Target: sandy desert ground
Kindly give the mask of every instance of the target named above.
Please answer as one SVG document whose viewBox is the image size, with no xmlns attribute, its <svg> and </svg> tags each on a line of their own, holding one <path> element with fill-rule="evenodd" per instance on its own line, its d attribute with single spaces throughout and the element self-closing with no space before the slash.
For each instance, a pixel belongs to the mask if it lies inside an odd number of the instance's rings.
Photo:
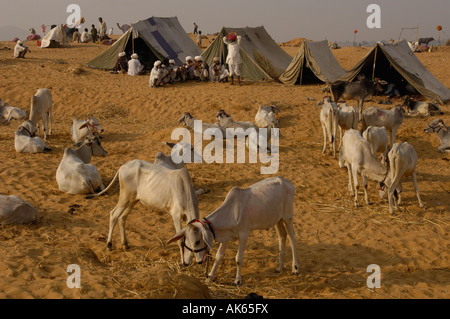
<svg viewBox="0 0 450 319">
<path fill-rule="evenodd" d="M 25 43 L 33 50 L 25 59 L 13 59 L 12 54 L 13 42 L 0 42 L 0 99 L 29 112 L 31 98 L 38 88 L 51 87 L 54 104 L 53 135 L 49 137 L 50 154 L 17 154 L 14 149 L 14 132 L 21 123 L 14 121 L 8 126 L 0 126 L 0 194 L 19 195 L 37 208 L 42 218 L 34 225 L 0 225 L 0 298 L 242 298 L 253 291 L 267 298 L 450 298 L 450 292 L 450 181 L 449 154 L 439 153 L 437 135 L 423 133 L 432 118 L 405 118 L 396 139 L 410 143 L 418 153 L 418 185 L 425 208 L 419 208 L 410 177 L 404 182 L 403 205 L 394 217 L 389 214 L 387 200 L 379 199 L 375 182 L 368 182 L 372 203 L 369 207 L 360 199 L 361 207 L 355 208 L 347 189 L 348 175 L 329 153 L 322 155 L 322 135 L 316 103 L 323 95 L 320 85 L 290 87 L 277 83 L 256 83 L 246 80 L 241 87 L 224 84 L 190 82 L 153 89 L 148 88 L 148 76 L 131 77 L 82 67 L 108 47 L 96 44 L 73 44 L 67 49 L 39 49 L 34 42 Z M 73 117 L 97 116 L 105 130 L 102 144 L 109 154 L 106 158 L 92 158 L 107 186 L 121 165 L 136 158 L 152 162 L 157 151 L 170 152 L 161 141 L 168 141 L 182 113 L 189 110 L 196 118 L 213 123 L 218 109 L 225 109 L 236 120 L 253 121 L 259 105 L 275 103 L 280 107 L 280 166 L 277 175 L 289 179 L 295 186 L 294 221 L 300 270 L 300 276 L 292 276 L 290 270 L 291 252 L 286 248 L 286 270 L 280 274 L 274 272 L 278 261 L 278 240 L 274 229 L 252 232 L 245 253 L 241 286 L 234 286 L 236 243 L 230 244 L 214 283 L 205 281 L 205 265 L 181 266 L 178 246 L 165 244 L 175 231 L 169 213 L 153 210 L 138 203 L 128 218 L 127 227 L 130 251 L 121 250 L 118 228 L 114 234 L 114 250 L 106 251 L 106 240 L 109 224 L 109 212 L 117 203 L 119 186 L 115 185 L 107 195 L 90 201 L 81 196 L 60 193 L 55 178 L 56 170 L 66 147 L 71 147 L 70 128 Z M 194 186 L 212 190 L 199 198 L 200 216 L 204 217 L 220 205 L 232 186 L 246 187 L 266 177 L 260 174 L 261 164 L 203 164 L 187 164 Z M 450 87 L 450 52 L 417 53 L 422 62 L 445 86 Z M 370 48 L 343 48 L 332 52 L 343 67 L 349 70 Z M 374 263 L 381 267 L 381 289 L 368 289 L 366 267 Z M 66 267 L 77 263 L 81 268 L 81 289 L 68 289 Z M 450 126 L 450 108 L 447 104 L 441 117 Z M 294 56 L 299 47 L 286 47 L 285 51 Z M 365 104 L 378 106 L 378 97 Z"/>
</svg>

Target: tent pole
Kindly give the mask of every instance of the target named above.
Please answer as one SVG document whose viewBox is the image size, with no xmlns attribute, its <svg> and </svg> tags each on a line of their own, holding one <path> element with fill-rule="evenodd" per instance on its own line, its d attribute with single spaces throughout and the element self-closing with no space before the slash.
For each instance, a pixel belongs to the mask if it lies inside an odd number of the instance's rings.
<svg viewBox="0 0 450 319">
<path fill-rule="evenodd" d="M 377 46 L 375 49 L 375 54 L 373 66 L 372 79 L 373 81 L 374 79 L 376 64 L 377 57 L 378 45 Z"/>
<path fill-rule="evenodd" d="M 302 63 L 300 73 L 300 80 L 299 85 L 302 85 L 302 79 L 303 71 L 304 63 Z"/>
<path fill-rule="evenodd" d="M 136 53 L 134 51 L 134 30 L 132 29 L 131 32 L 132 30 L 131 34 L 132 32 L 131 37 L 132 35 L 132 54 Z M 132 28 L 132 24 L 129 25 L 131 25 L 131 29 Z"/>
</svg>

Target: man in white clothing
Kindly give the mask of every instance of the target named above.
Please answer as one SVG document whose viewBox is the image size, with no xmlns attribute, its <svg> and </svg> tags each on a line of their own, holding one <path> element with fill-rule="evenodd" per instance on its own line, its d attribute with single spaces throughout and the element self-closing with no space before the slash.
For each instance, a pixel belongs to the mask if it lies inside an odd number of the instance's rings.
<svg viewBox="0 0 450 319">
<path fill-rule="evenodd" d="M 228 77 L 229 73 L 228 71 L 223 64 L 220 64 L 220 61 L 218 57 L 214 57 L 213 61 L 213 65 L 211 65 L 210 70 L 210 78 L 211 82 L 219 82 L 223 81 Z"/>
<path fill-rule="evenodd" d="M 156 87 L 164 85 L 163 81 L 162 81 L 165 75 L 166 75 L 163 69 L 162 68 L 162 62 L 158 60 L 154 64 L 154 66 L 151 71 L 150 76 L 149 84 L 151 88 L 154 87 Z"/>
<path fill-rule="evenodd" d="M 81 35 L 80 40 L 81 43 L 88 43 L 90 39 L 90 35 L 87 28 L 86 27 Z"/>
<path fill-rule="evenodd" d="M 106 24 L 100 16 L 99 19 L 99 35 L 100 41 L 101 41 L 105 38 L 107 30 L 107 26 Z"/>
<path fill-rule="evenodd" d="M 228 53 L 227 57 L 226 62 L 229 66 L 230 70 L 231 81 L 231 85 L 234 85 L 234 81 L 233 76 L 236 75 L 238 80 L 239 85 L 241 85 L 240 78 L 240 71 L 239 66 L 242 62 L 242 60 L 239 52 L 240 50 L 240 45 L 241 37 L 235 32 L 233 31 L 223 38 L 224 43 L 228 46 Z"/>
<path fill-rule="evenodd" d="M 128 61 L 128 75 L 133 75 L 131 76 L 138 75 L 142 71 L 143 67 L 143 66 L 138 59 L 138 55 L 135 53 L 131 55 L 131 59 L 132 60 Z"/>
<path fill-rule="evenodd" d="M 23 41 L 22 40 L 18 40 L 16 45 L 14 49 L 14 57 L 17 58 L 25 58 L 25 56 L 27 52 L 31 52 L 28 47 L 23 45 Z"/>
<path fill-rule="evenodd" d="M 195 60 L 194 67 L 194 74 L 195 78 L 199 81 L 208 81 L 209 77 L 209 69 L 208 65 L 203 59 L 201 56 L 197 56 L 193 59 Z"/>
</svg>

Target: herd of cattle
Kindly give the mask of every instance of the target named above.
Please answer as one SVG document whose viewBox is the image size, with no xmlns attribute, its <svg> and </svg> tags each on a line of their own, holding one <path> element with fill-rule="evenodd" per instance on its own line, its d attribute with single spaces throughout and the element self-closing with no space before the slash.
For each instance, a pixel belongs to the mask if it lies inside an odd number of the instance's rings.
<svg viewBox="0 0 450 319">
<path fill-rule="evenodd" d="M 279 240 L 280 253 L 278 271 L 283 271 L 283 252 L 288 234 L 292 251 L 292 273 L 298 274 L 295 233 L 293 225 L 293 205 L 295 188 L 291 182 L 280 177 L 267 178 L 244 189 L 235 187 L 230 190 L 221 206 L 204 218 L 199 217 L 198 196 L 206 191 L 202 189 L 195 191 L 189 174 L 183 163 L 178 164 L 161 152 L 157 153 L 153 163 L 135 159 L 122 165 L 106 189 L 96 167 L 90 163 L 92 156 L 108 156 L 100 141 L 102 130 L 97 119 L 90 117 L 83 120 L 73 119 L 71 131 L 74 148 L 67 147 L 56 172 L 56 180 L 60 191 L 71 194 L 88 194 L 86 198 L 98 197 L 108 191 L 115 182 L 119 180 L 120 192 L 117 204 L 110 213 L 110 221 L 107 248 L 112 250 L 112 237 L 115 226 L 118 221 L 123 248 L 128 249 L 125 227 L 127 217 L 136 203 L 140 202 L 147 206 L 170 213 L 177 233 L 167 243 L 178 241 L 182 264 L 189 265 L 194 258 L 199 264 L 205 260 L 214 240 L 220 243 L 213 266 L 208 277 L 212 280 L 229 241 L 240 240 L 236 258 L 237 270 L 235 284 L 241 283 L 241 269 L 246 242 L 251 230 L 275 227 Z M 415 169 L 418 159 L 414 149 L 409 143 L 395 143 L 396 132 L 402 123 L 405 115 L 442 113 L 433 104 L 405 99 L 404 104 L 388 110 L 372 107 L 363 110 L 363 102 L 373 94 L 373 89 L 367 86 L 365 79 L 353 82 L 336 83 L 329 86 L 330 95 L 318 103 L 324 140 L 323 153 L 327 151 L 327 139 L 336 158 L 337 129 L 340 129 L 339 166 L 348 168 L 349 190 L 358 207 L 358 175 L 362 176 L 366 202 L 368 205 L 367 178 L 379 183 L 381 197 L 387 192 L 390 212 L 394 213 L 393 202 L 397 208 L 401 200 L 402 185 L 401 181 L 404 176 L 412 176 L 420 207 L 424 207 L 417 186 Z M 46 88 L 38 90 L 32 98 L 29 119 L 24 111 L 0 100 L 0 115 L 5 126 L 12 120 L 24 120 L 15 133 L 15 150 L 24 154 L 52 151 L 45 143 L 52 131 L 52 94 Z M 280 111 L 277 106 L 260 106 L 255 118 L 256 125 L 251 122 L 235 121 L 222 109 L 217 114 L 217 124 L 202 123 L 202 130 L 220 130 L 224 137 L 226 128 L 278 128 L 279 123 L 276 115 Z M 25 223 L 38 220 L 39 214 L 31 205 L 19 197 L 0 195 L 0 224 Z M 436 132 L 441 143 L 438 150 L 442 152 L 450 152 L 450 134 L 443 121 L 438 118 L 430 123 L 425 132 Z M 186 111 L 178 121 L 194 130 L 194 117 Z M 338 102 L 340 98 L 358 101 L 358 108 Z M 184 145 L 183 151 L 196 153 L 191 145 Z M 189 222 L 183 229 L 181 220 L 185 217 Z M 41 120 L 44 140 L 39 137 Z M 165 143 L 172 148 L 180 146 L 169 143 Z M 381 160 L 376 157 L 379 151 Z M 362 127 L 358 131 L 359 121 Z"/>
</svg>

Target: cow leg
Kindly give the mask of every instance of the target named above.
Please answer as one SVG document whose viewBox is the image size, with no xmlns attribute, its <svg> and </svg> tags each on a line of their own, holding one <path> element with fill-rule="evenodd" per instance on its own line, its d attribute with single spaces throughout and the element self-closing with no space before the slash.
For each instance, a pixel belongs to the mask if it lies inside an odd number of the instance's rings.
<svg viewBox="0 0 450 319">
<path fill-rule="evenodd" d="M 112 250 L 112 236 L 114 228 L 119 218 L 123 213 L 127 207 L 127 205 L 123 206 L 119 206 L 119 204 L 117 204 L 115 208 L 110 212 L 110 224 L 107 245 L 108 250 Z"/>
<path fill-rule="evenodd" d="M 49 131 L 49 135 L 52 135 L 52 115 L 51 108 L 48 113 L 48 117 Z"/>
<path fill-rule="evenodd" d="M 181 220 L 181 216 L 179 212 L 179 209 L 175 210 L 170 211 L 172 218 L 175 228 L 175 233 L 178 233 L 182 228 Z M 178 245 L 180 250 L 181 262 L 184 266 L 183 254 L 183 250 L 182 241 L 178 241 Z"/>
<path fill-rule="evenodd" d="M 326 152 L 327 140 L 327 134 L 326 129 L 324 125 L 322 125 L 324 140 L 324 144 L 323 148 L 322 153 L 325 153 Z"/>
<path fill-rule="evenodd" d="M 356 168 L 354 167 L 352 167 L 353 182 L 354 184 L 355 192 L 354 190 L 355 196 L 354 200 L 355 202 L 355 207 L 359 207 L 358 200 L 358 193 L 359 185 L 358 176 L 358 172 Z"/>
<path fill-rule="evenodd" d="M 241 284 L 241 272 L 245 247 L 248 239 L 248 232 L 244 232 L 246 233 L 240 233 L 239 236 L 239 242 L 238 251 L 236 255 L 236 259 L 237 271 L 235 281 L 236 286 Z"/>
<path fill-rule="evenodd" d="M 347 167 L 349 179 L 348 190 L 349 188 L 350 196 L 352 196 L 353 198 L 354 194 L 354 190 L 352 182 L 352 170 L 351 165 L 347 163 Z"/>
<path fill-rule="evenodd" d="M 48 140 L 48 121 L 46 112 L 44 111 L 42 115 L 43 128 L 44 132 L 44 140 Z"/>
<path fill-rule="evenodd" d="M 285 223 L 289 237 L 291 248 L 293 261 L 292 262 L 292 272 L 294 275 L 298 275 L 299 273 L 298 260 L 297 261 L 296 246 L 295 233 L 292 221 L 292 217 L 289 221 L 285 221 Z"/>
<path fill-rule="evenodd" d="M 389 206 L 389 210 L 392 215 L 396 215 L 394 213 L 393 205 L 392 200 L 393 202 L 394 192 L 395 188 L 391 187 L 389 188 L 388 189 L 388 198 Z"/>
<path fill-rule="evenodd" d="M 283 271 L 284 267 L 283 256 L 285 248 L 285 245 L 287 234 L 284 224 L 283 220 L 280 220 L 275 226 L 276 231 L 278 236 L 279 244 L 279 265 L 275 272 L 279 273 Z"/>
<path fill-rule="evenodd" d="M 341 150 L 342 142 L 342 131 L 343 131 L 341 127 L 339 127 L 340 142 L 339 145 L 338 149 L 339 151 Z"/>
<path fill-rule="evenodd" d="M 211 270 L 209 274 L 208 273 L 208 278 L 209 280 L 213 280 L 218 267 L 225 254 L 225 252 L 228 243 L 221 243 L 217 252 L 215 256 L 215 261 Z"/>
<path fill-rule="evenodd" d="M 398 129 L 394 128 L 391 130 L 390 139 L 390 143 L 389 147 L 392 148 L 393 144 L 395 143 L 396 131 Z"/>
<path fill-rule="evenodd" d="M 119 218 L 119 227 L 121 236 L 121 240 L 122 244 L 124 250 L 128 250 L 129 248 L 125 230 L 126 222 L 128 215 L 137 202 L 137 201 L 127 207 Z"/>
<path fill-rule="evenodd" d="M 413 175 L 413 180 L 414 186 L 419 203 L 419 205 L 422 209 L 424 206 L 424 205 L 420 197 L 419 191 L 418 187 L 417 182 L 416 172 L 414 170 Z"/>
<path fill-rule="evenodd" d="M 363 183 L 365 196 L 365 200 L 367 205 L 371 205 L 371 204 L 368 193 L 367 188 L 368 183 L 367 178 L 366 176 L 363 176 Z"/>
</svg>

